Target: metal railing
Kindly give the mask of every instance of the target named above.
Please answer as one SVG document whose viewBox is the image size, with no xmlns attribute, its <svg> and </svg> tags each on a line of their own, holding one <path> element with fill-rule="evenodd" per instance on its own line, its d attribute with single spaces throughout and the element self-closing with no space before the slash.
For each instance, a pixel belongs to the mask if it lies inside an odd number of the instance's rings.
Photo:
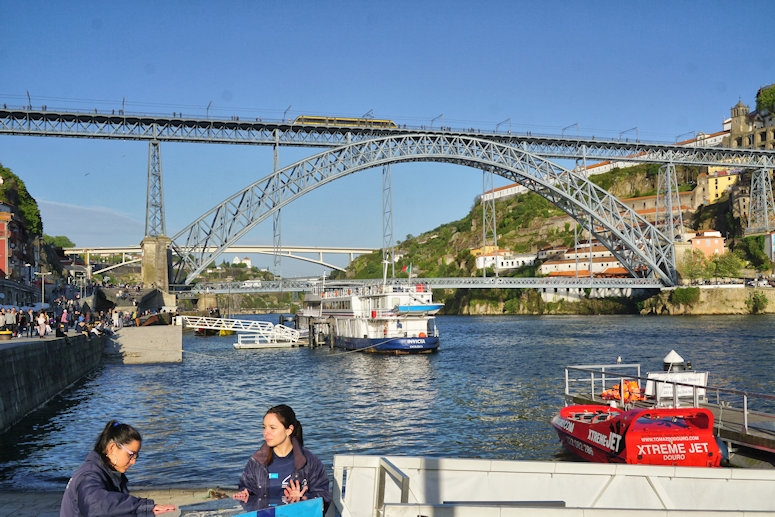
<svg viewBox="0 0 775 517">
<path fill-rule="evenodd" d="M 709 406 L 724 409 L 740 409 L 743 421 L 742 425 L 745 432 L 749 433 L 752 416 L 758 416 L 775 421 L 775 395 L 751 392 L 702 384 L 697 384 L 646 376 L 642 376 L 640 364 L 614 364 L 610 365 L 588 365 L 566 366 L 565 371 L 565 397 L 588 393 L 593 402 L 599 400 L 602 405 L 612 401 L 601 398 L 601 394 L 618 383 L 620 391 L 619 403 L 624 400 L 624 385 L 626 380 L 637 380 L 639 384 L 653 383 L 655 398 L 646 397 L 644 401 L 659 406 L 679 407 L 691 403 L 692 407 Z M 670 393 L 669 399 L 659 395 L 666 391 Z M 571 386 L 584 386 L 579 390 L 573 390 Z M 584 374 L 576 378 L 572 372 Z M 692 396 L 685 396 L 689 391 Z"/>
<path fill-rule="evenodd" d="M 300 337 L 300 331 L 282 325 L 276 325 L 266 321 L 246 320 L 192 316 L 183 315 L 178 317 L 181 326 L 199 329 L 221 330 L 255 334 L 265 340 L 274 341 L 298 341 Z"/>
</svg>

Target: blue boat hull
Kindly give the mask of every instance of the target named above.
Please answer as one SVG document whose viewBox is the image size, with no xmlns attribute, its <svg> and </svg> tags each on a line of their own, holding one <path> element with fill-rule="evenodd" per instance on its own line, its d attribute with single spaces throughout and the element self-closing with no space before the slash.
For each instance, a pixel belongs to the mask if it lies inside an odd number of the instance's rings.
<svg viewBox="0 0 775 517">
<path fill-rule="evenodd" d="M 407 337 L 374 339 L 364 338 L 343 337 L 339 336 L 334 339 L 334 347 L 341 348 L 346 350 L 388 354 L 406 354 L 431 353 L 437 350 L 439 346 L 439 337 L 415 337 L 411 338 Z"/>
<path fill-rule="evenodd" d="M 400 305 L 396 306 L 396 310 L 398 313 L 421 314 L 434 314 L 438 312 L 444 305 L 440 303 L 438 304 L 407 305 Z"/>
</svg>

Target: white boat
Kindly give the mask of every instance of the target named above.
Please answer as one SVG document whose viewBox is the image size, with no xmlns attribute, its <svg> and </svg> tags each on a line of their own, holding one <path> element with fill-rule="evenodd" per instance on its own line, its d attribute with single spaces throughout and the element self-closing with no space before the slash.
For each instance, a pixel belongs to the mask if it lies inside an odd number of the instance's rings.
<svg viewBox="0 0 775 517">
<path fill-rule="evenodd" d="M 435 321 L 435 315 L 444 305 L 433 302 L 431 289 L 423 283 L 385 283 L 378 285 L 365 286 L 357 283 L 338 282 L 325 284 L 305 296 L 303 309 L 299 315 L 316 323 L 315 328 L 322 332 L 333 347 L 366 352 L 396 354 L 431 353 L 439 348 L 439 336 Z"/>
</svg>

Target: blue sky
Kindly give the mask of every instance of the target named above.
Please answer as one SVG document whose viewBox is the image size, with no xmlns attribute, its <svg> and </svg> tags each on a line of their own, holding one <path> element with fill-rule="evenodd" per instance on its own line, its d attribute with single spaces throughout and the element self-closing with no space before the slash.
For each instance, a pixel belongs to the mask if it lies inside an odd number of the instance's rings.
<svg viewBox="0 0 775 517">
<path fill-rule="evenodd" d="M 674 141 L 678 135 L 717 131 L 738 99 L 753 107 L 757 88 L 775 82 L 770 1 L 537 2 L 533 1 L 391 1 L 57 2 L 0 0 L 0 102 L 16 106 L 27 104 L 27 91 L 34 107 L 112 110 L 126 103 L 126 111 L 204 115 L 209 104 L 211 116 L 281 118 L 310 113 L 358 117 L 368 112 L 403 124 L 421 125 L 443 115 L 443 124 L 458 128 L 501 129 L 614 137 L 635 127 L 642 140 Z M 67 236 L 79 246 L 136 245 L 144 233 L 148 144 L 143 142 L 0 136 L 0 162 L 21 177 L 41 207 L 45 234 Z M 204 144 L 161 144 L 167 232 L 171 236 L 225 198 L 272 171 L 271 148 Z M 282 241 L 288 245 L 382 246 L 381 169 L 372 169 L 321 187 L 282 211 Z M 482 190 L 482 172 L 453 165 L 407 164 L 392 167 L 394 239 L 401 240 L 465 216 Z M 272 226 L 270 220 L 253 229 L 240 243 L 272 245 Z M 284 259 L 282 274 L 321 274 L 322 268 Z M 281 167 L 313 154 L 316 150 L 280 148 Z M 271 258 L 255 258 L 256 266 L 271 266 Z"/>
</svg>

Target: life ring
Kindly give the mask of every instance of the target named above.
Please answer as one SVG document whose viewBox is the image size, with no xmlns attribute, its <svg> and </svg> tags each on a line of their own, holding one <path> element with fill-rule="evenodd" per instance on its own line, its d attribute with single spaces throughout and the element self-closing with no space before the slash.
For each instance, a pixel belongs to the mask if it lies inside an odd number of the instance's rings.
<svg viewBox="0 0 775 517">
<path fill-rule="evenodd" d="M 426 337 L 426 333 L 424 332 L 420 332 L 417 337 L 424 338 Z"/>
<path fill-rule="evenodd" d="M 383 335 L 386 337 L 388 333 L 388 324 L 387 321 L 384 325 L 383 331 Z"/>
</svg>

